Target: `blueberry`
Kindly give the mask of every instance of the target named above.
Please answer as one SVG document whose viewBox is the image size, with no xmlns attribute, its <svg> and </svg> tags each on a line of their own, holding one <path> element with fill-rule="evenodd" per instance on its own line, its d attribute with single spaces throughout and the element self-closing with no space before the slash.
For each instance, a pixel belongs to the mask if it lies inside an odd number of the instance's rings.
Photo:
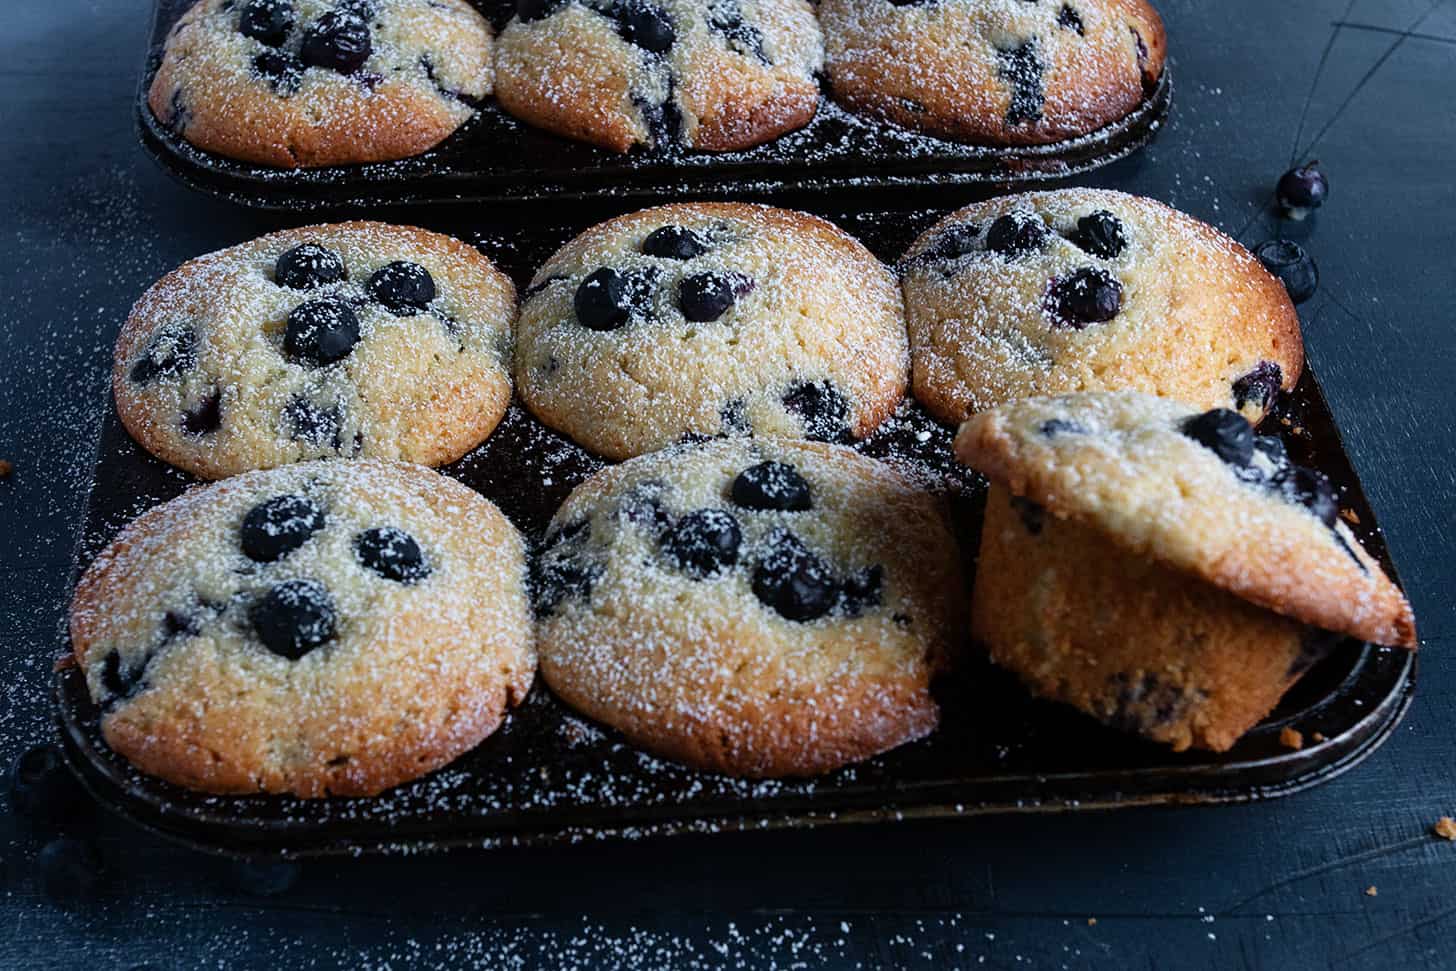
<svg viewBox="0 0 1456 971">
<path fill-rule="evenodd" d="M 731 486 L 731 497 L 734 503 L 742 507 L 756 510 L 801 511 L 810 509 L 812 504 L 809 484 L 792 465 L 774 461 L 767 461 L 747 468 L 737 476 Z"/>
<path fill-rule="evenodd" d="M 1275 400 L 1282 386 L 1282 369 L 1277 363 L 1269 361 L 1260 361 L 1251 371 L 1234 382 L 1232 388 L 1236 408 L 1241 409 L 1248 404 L 1254 404 L 1261 410 L 1267 410 Z"/>
<path fill-rule="evenodd" d="M 1050 231 L 1040 217 L 1033 213 L 1017 212 L 1001 216 L 992 223 L 987 231 L 986 246 L 989 251 L 999 254 L 1010 260 L 1041 249 L 1050 235 Z"/>
<path fill-rule="evenodd" d="M 1276 476 L 1288 472 L 1291 464 L 1284 444 L 1279 438 L 1272 436 L 1256 436 L 1254 443 L 1254 449 L 1265 456 L 1269 463 L 1274 467 Z"/>
<path fill-rule="evenodd" d="M 659 8 L 642 0 L 630 0 L 625 3 L 619 3 L 615 10 L 619 34 L 627 41 L 651 53 L 663 54 L 670 50 L 675 40 L 675 31 L 665 12 Z"/>
<path fill-rule="evenodd" d="M 108 705 L 119 700 L 123 701 L 131 698 L 144 686 L 146 669 L 149 658 L 144 658 L 141 664 L 133 666 L 125 662 L 117 650 L 111 650 L 103 659 L 100 681 L 107 696 L 105 700 Z"/>
<path fill-rule="evenodd" d="M 626 275 L 611 267 L 602 267 L 587 276 L 578 287 L 574 297 L 574 308 L 579 322 L 589 329 L 596 331 L 609 331 L 621 327 L 631 317 L 632 305 L 629 281 Z"/>
<path fill-rule="evenodd" d="M 310 579 L 293 579 L 276 585 L 250 607 L 249 617 L 259 638 L 271 652 L 295 661 L 333 638 L 336 630 L 336 616 L 331 596 L 321 583 Z"/>
<path fill-rule="evenodd" d="M 377 270 L 368 280 L 367 290 L 371 298 L 381 304 L 393 314 L 399 316 L 411 316 L 424 311 L 437 295 L 435 283 L 430 273 L 421 265 L 407 261 L 394 261 Z"/>
<path fill-rule="evenodd" d="M 856 617 L 881 604 L 884 570 L 881 565 L 874 565 L 858 571 L 846 578 L 839 590 L 837 607 L 845 616 Z"/>
<path fill-rule="evenodd" d="M 838 591 L 829 567 L 793 534 L 779 529 L 770 539 L 770 548 L 755 568 L 751 581 L 753 592 L 761 602 L 789 620 L 805 622 L 824 616 L 835 607 Z"/>
<path fill-rule="evenodd" d="M 51 744 L 33 746 L 18 757 L 11 770 L 9 791 L 11 804 L 18 814 L 47 822 L 73 819 L 82 814 L 91 804 L 88 795 L 66 765 L 58 746 Z"/>
<path fill-rule="evenodd" d="M 782 399 L 787 411 L 799 417 L 806 437 L 814 440 L 844 443 L 853 441 L 848 422 L 849 405 L 843 396 L 829 380 L 816 383 L 801 382 L 792 386 Z"/>
<path fill-rule="evenodd" d="M 1107 322 L 1117 316 L 1121 309 L 1123 288 L 1114 275 L 1100 268 L 1083 268 L 1053 282 L 1048 295 L 1048 307 L 1056 323 L 1081 330 L 1091 323 Z"/>
<path fill-rule="evenodd" d="M 671 562 L 694 579 L 703 579 L 737 563 L 742 539 L 741 531 L 735 518 L 727 511 L 715 509 L 703 509 L 688 514 L 680 518 L 661 538 L 662 551 Z"/>
<path fill-rule="evenodd" d="M 1054 418 L 1043 422 L 1039 428 L 1040 433 L 1047 438 L 1053 438 L 1063 434 L 1075 435 L 1080 434 L 1086 434 L 1088 430 L 1085 426 L 1073 421 Z"/>
<path fill-rule="evenodd" d="M 594 584 L 603 572 L 602 567 L 595 564 L 583 565 L 568 559 L 549 563 L 533 561 L 529 583 L 534 614 L 540 619 L 549 616 L 563 600 L 569 597 L 580 597 L 589 600 Z"/>
<path fill-rule="evenodd" d="M 35 869 L 39 883 L 46 895 L 58 902 L 66 903 L 88 898 L 98 890 L 106 875 L 101 855 L 95 845 L 89 841 L 68 837 L 63 837 L 47 843 L 38 854 L 35 861 Z"/>
<path fill-rule="evenodd" d="M 339 407 L 321 407 L 301 395 L 295 395 L 282 411 L 283 422 L 290 440 L 317 447 L 330 447 L 337 452 L 342 448 L 342 436 L 343 416 Z"/>
<path fill-rule="evenodd" d="M 1079 13 L 1069 4 L 1063 4 L 1059 11 L 1057 21 L 1059 26 L 1073 30 L 1079 35 L 1085 36 L 1085 25 Z"/>
<path fill-rule="evenodd" d="M 146 349 L 130 370 L 129 377 L 132 382 L 144 385 L 160 377 L 176 377 L 195 368 L 197 361 L 197 336 L 195 330 L 188 324 L 169 324 L 159 329 L 150 340 Z"/>
<path fill-rule="evenodd" d="M 307 290 L 341 281 L 347 277 L 343 259 L 336 253 L 316 243 L 306 242 L 290 249 L 279 256 L 275 264 L 274 279 L 279 286 L 299 290 Z"/>
<path fill-rule="evenodd" d="M 954 260 L 966 255 L 976 252 L 980 231 L 980 226 L 966 224 L 957 224 L 949 227 L 935 240 L 927 255 L 933 260 Z"/>
<path fill-rule="evenodd" d="M 1255 442 L 1252 426 L 1237 412 L 1226 409 L 1214 409 L 1207 412 L 1187 418 L 1180 426 L 1181 433 L 1214 452 L 1224 463 L 1237 467 L 1247 467 L 1252 459 Z"/>
<path fill-rule="evenodd" d="M 646 237 L 641 245 L 641 252 L 646 255 L 677 260 L 688 260 L 702 255 L 710 249 L 708 241 L 692 230 L 682 226 L 668 225 L 655 230 Z"/>
<path fill-rule="evenodd" d="M 287 97 L 297 93 L 302 84 L 304 65 L 299 59 L 292 55 L 278 50 L 269 49 L 261 52 L 252 59 L 252 68 L 257 75 L 268 83 L 275 93 L 283 97 Z"/>
<path fill-rule="evenodd" d="M 1020 496 L 1013 495 L 1010 499 L 1010 504 L 1021 520 L 1028 533 L 1032 535 L 1039 535 L 1044 527 L 1045 519 L 1045 508 L 1039 504 Z"/>
<path fill-rule="evenodd" d="M 1316 292 L 1319 281 L 1318 268 L 1312 259 L 1300 245 L 1290 240 L 1270 240 L 1256 246 L 1254 253 L 1267 270 L 1283 283 L 1293 303 L 1299 304 L 1309 299 Z"/>
<path fill-rule="evenodd" d="M 1123 223 L 1109 211 L 1100 210 L 1091 214 L 1079 218 L 1076 232 L 1072 240 L 1077 246 L 1092 255 L 1106 259 L 1115 259 L 1122 252 L 1126 245 Z"/>
<path fill-rule="evenodd" d="M 671 522 L 671 516 L 662 506 L 662 494 L 665 489 L 665 484 L 658 480 L 647 480 L 634 486 L 623 496 L 618 511 L 623 520 L 654 535 L 660 535 Z"/>
<path fill-rule="evenodd" d="M 294 25 L 295 17 L 291 0 L 250 0 L 243 9 L 239 19 L 238 30 L 244 35 L 253 38 L 270 47 L 278 47 L 283 44 Z"/>
<path fill-rule="evenodd" d="M 1327 197 L 1329 189 L 1328 180 L 1320 168 L 1317 160 L 1290 170 L 1281 177 L 1277 185 L 1277 200 L 1280 207 L 1293 219 L 1302 220 L 1313 210 L 1319 208 Z"/>
<path fill-rule="evenodd" d="M 274 896 L 284 893 L 296 884 L 302 872 L 301 864 L 289 861 L 229 861 L 227 873 L 229 883 L 242 892 L 257 896 Z"/>
<path fill-rule="evenodd" d="M 190 407 L 184 410 L 181 417 L 181 427 L 186 434 L 193 436 L 205 436 L 221 428 L 221 391 L 215 388 L 199 399 Z"/>
<path fill-rule="evenodd" d="M 697 322 L 710 322 L 718 320 L 733 306 L 738 298 L 753 289 L 754 284 L 752 280 L 739 274 L 727 274 L 704 273 L 685 277 L 680 283 L 678 297 L 679 306 L 686 320 Z"/>
<path fill-rule="evenodd" d="M 298 306 L 289 314 L 284 339 L 284 349 L 288 356 L 299 363 L 315 366 L 329 365 L 348 357 L 360 339 L 360 323 L 353 310 L 346 304 L 338 300 L 326 299 L 306 302 Z"/>
<path fill-rule="evenodd" d="M 1044 67 L 1038 51 L 1038 42 L 1034 38 L 1012 49 L 998 50 L 998 76 L 1011 86 L 1011 98 L 1004 122 L 1009 126 L 1038 121 L 1043 117 L 1045 95 L 1043 74 Z"/>
<path fill-rule="evenodd" d="M 517 17 L 520 22 L 527 23 L 543 19 L 551 15 L 563 4 L 563 0 L 516 0 L 515 7 Z"/>
<path fill-rule="evenodd" d="M 709 5 L 708 22 L 711 29 L 722 36 L 729 48 L 746 55 L 752 56 L 765 65 L 772 64 L 764 48 L 762 34 L 757 28 L 745 20 L 737 0 L 720 0 Z"/>
<path fill-rule="evenodd" d="M 398 527 L 385 526 L 368 529 L 357 536 L 355 542 L 356 555 L 364 566 L 387 579 L 410 585 L 431 575 L 432 569 L 425 561 L 418 544 L 410 534 Z"/>
<path fill-rule="evenodd" d="M 1339 510 L 1334 488 L 1326 476 L 1315 470 L 1297 465 L 1285 481 L 1286 492 L 1292 499 L 1305 507 L 1327 527 L 1334 528 Z"/>
<path fill-rule="evenodd" d="M 354 13 L 337 10 L 326 14 L 308 29 L 304 36 L 301 52 L 304 63 L 310 66 L 335 70 L 342 74 L 350 74 L 358 70 L 372 54 L 372 40 L 369 26 L 365 19 Z"/>
<path fill-rule="evenodd" d="M 241 550 L 250 560 L 262 563 L 275 562 L 302 545 L 326 524 L 325 514 L 317 504 L 305 496 L 290 494 L 283 494 L 268 499 L 250 509 L 242 520 L 239 537 Z"/>
</svg>

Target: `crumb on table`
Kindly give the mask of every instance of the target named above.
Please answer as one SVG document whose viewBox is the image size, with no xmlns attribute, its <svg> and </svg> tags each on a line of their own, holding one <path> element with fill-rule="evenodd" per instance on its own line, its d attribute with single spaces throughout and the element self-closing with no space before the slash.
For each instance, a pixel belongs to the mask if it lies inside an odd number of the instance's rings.
<svg viewBox="0 0 1456 971">
<path fill-rule="evenodd" d="M 13 463 L 7 460 L 0 459 L 0 479 L 6 479 L 10 477 L 14 468 Z"/>
<path fill-rule="evenodd" d="M 1441 816 L 1432 827 L 1432 832 L 1437 836 L 1445 839 L 1449 841 L 1456 841 L 1456 820 L 1449 816 Z"/>
<path fill-rule="evenodd" d="M 1279 740 L 1281 744 L 1290 749 L 1297 750 L 1302 749 L 1304 745 L 1304 738 L 1301 732 L 1291 727 L 1287 726 L 1280 731 Z"/>
<path fill-rule="evenodd" d="M 1374 897 L 1378 895 L 1378 889 L 1375 885 L 1371 885 L 1364 890 L 1365 896 Z"/>
</svg>

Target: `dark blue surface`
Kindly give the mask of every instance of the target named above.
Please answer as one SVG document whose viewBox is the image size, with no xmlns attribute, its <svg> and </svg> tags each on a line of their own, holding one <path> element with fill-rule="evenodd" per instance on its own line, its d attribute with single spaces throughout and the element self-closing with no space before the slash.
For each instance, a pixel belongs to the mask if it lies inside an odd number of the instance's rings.
<svg viewBox="0 0 1456 971">
<path fill-rule="evenodd" d="M 806 967 L 1449 968 L 1456 920 L 1456 846 L 1427 835 L 1437 816 L 1456 815 L 1455 694 L 1455 496 L 1456 202 L 1449 161 L 1456 152 L 1456 0 L 1163 0 L 1178 81 L 1173 121 L 1149 150 L 1088 180 L 1162 198 L 1254 244 L 1277 230 L 1267 207 L 1276 178 L 1294 158 L 1319 157 L 1332 178 L 1331 202 L 1310 223 L 1289 229 L 1319 260 L 1323 288 L 1303 309 L 1310 352 L 1415 604 L 1425 652 L 1416 704 L 1392 740 L 1356 771 L 1314 791 L 1260 806 L 1007 818 L 805 832 L 704 837 L 446 857 L 315 864 L 282 896 L 253 897 L 226 864 L 178 850 L 109 818 L 86 823 L 110 865 L 111 881 L 91 904 L 59 908 L 43 898 L 32 865 L 45 836 L 9 813 L 0 816 L 0 963 L 45 968 L 360 966 Z M 173 185 L 141 156 L 132 131 L 133 87 L 147 26 L 144 0 L 7 3 L 0 41 L 0 455 L 17 466 L 1 487 L 0 754 L 6 762 L 49 731 L 47 684 L 60 636 L 72 541 L 87 488 L 112 339 L 132 301 L 156 278 L 185 259 L 284 224 L 199 198 Z"/>
</svg>

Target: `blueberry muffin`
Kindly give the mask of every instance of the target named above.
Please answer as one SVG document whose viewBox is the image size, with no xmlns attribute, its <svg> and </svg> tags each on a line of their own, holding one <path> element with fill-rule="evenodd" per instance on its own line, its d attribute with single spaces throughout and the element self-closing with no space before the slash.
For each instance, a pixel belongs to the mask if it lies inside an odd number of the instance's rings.
<svg viewBox="0 0 1456 971">
<path fill-rule="evenodd" d="M 172 28 L 149 92 L 149 105 L 156 118 L 194 146 L 240 160 L 288 168 L 385 161 L 417 155 L 443 140 L 470 118 L 493 87 L 492 38 L 489 25 L 466 0 L 199 0 Z"/>
<path fill-rule="evenodd" d="M 70 614 L 70 635 L 109 745 L 144 771 L 189 788 L 218 793 L 290 793 L 305 797 L 373 794 L 441 767 L 491 734 L 529 688 L 535 668 L 523 544 L 517 532 L 491 503 L 452 479 L 404 462 L 334 460 L 299 464 L 199 486 L 137 518 L 91 565 L 78 585 Z"/>
<path fill-rule="evenodd" d="M 1209 226 L 1157 202 L 1112 191 L 1069 189 L 996 198 L 955 211 L 920 236 L 902 261 L 901 270 L 912 351 L 915 395 L 935 416 L 952 423 L 1009 400 L 1042 394 L 1134 390 L 1175 398 L 1202 409 L 1228 406 L 1256 422 L 1269 410 L 1280 391 L 1294 388 L 1304 364 L 1298 317 L 1284 287 L 1236 242 Z"/>
<path fill-rule="evenodd" d="M 1144 0 L 823 0 L 817 7 L 825 38 L 826 66 L 835 98 L 852 109 L 888 119 L 906 127 L 950 139 L 996 145 L 1035 145 L 1061 141 L 1090 133 L 1128 115 L 1158 83 L 1164 67 L 1166 40 L 1161 18 Z"/>
<path fill-rule="evenodd" d="M 1279 439 L 1256 435 L 1244 417 L 1226 408 L 1199 413 L 1167 399 L 1127 391 L 1024 399 L 978 415 L 960 428 L 955 454 L 992 480 L 973 598 L 972 630 L 998 663 L 1019 674 L 1037 694 L 1074 705 L 1094 717 L 1175 747 L 1225 750 L 1272 709 L 1289 686 L 1346 635 L 1381 644 L 1415 647 L 1415 627 L 1409 604 L 1341 519 L 1336 492 L 1322 473 L 1291 463 Z"/>
<path fill-rule="evenodd" d="M 842 447 L 784 439 L 754 439 L 679 446 L 603 470 L 572 492 L 554 518 L 533 567 L 543 679 L 566 703 L 654 752 L 703 768 L 754 777 L 816 774 L 871 756 L 931 732 L 939 717 L 928 686 L 962 628 L 958 616 L 964 597 L 954 543 L 941 504 L 885 466 Z"/>
<path fill-rule="evenodd" d="M 765 433 L 844 442 L 867 435 L 896 408 L 908 381 L 908 352 L 900 295 L 890 272 L 858 242 L 827 222 L 806 214 L 754 205 L 703 203 L 665 206 L 629 214 L 591 228 L 561 249 L 538 271 L 522 302 L 515 372 L 522 399 L 541 420 L 603 456 L 621 459 L 663 447 L 687 437 Z"/>
<path fill-rule="evenodd" d="M 116 343 L 112 385 L 120 417 L 133 437 L 156 456 L 204 478 L 218 478 L 251 469 L 322 457 L 381 457 L 438 466 L 458 458 L 488 436 L 508 407 L 511 391 L 509 368 L 515 301 L 514 285 L 478 251 L 456 240 L 417 229 L 364 221 L 285 230 L 190 261 L 158 282 L 137 302 Z"/>
<path fill-rule="evenodd" d="M 765 142 L 807 124 L 817 110 L 819 90 L 815 77 L 824 57 L 819 27 L 807 0 L 516 0 L 516 15 L 501 34 L 497 59 L 497 96 L 505 110 L 539 127 L 623 153 L 638 145 L 661 151 L 679 147 L 708 151 L 739 149 Z"/>
</svg>

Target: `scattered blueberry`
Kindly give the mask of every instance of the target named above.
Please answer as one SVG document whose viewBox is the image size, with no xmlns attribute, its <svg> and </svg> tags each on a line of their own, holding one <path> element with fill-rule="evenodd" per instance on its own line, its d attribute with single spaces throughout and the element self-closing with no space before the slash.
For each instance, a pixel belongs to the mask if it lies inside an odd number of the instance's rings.
<svg viewBox="0 0 1456 971">
<path fill-rule="evenodd" d="M 1234 382 L 1232 387 L 1236 409 L 1242 409 L 1247 404 L 1253 404 L 1262 410 L 1267 410 L 1271 406 L 1282 386 L 1282 370 L 1278 363 L 1268 361 L 1260 361 L 1251 371 Z"/>
<path fill-rule="evenodd" d="M 244 35 L 253 38 L 270 47 L 278 47 L 283 44 L 294 25 L 295 19 L 292 0 L 250 0 L 243 9 L 239 19 L 238 30 Z"/>
<path fill-rule="evenodd" d="M 276 585 L 250 607 L 249 616 L 258 637 L 271 652 L 295 661 L 333 638 L 337 626 L 332 597 L 321 583 L 310 579 L 293 579 Z"/>
<path fill-rule="evenodd" d="M 1106 322 L 1117 316 L 1121 309 L 1123 291 L 1121 284 L 1114 275 L 1100 268 L 1082 268 L 1053 282 L 1048 295 L 1048 308 L 1055 322 L 1079 330 L 1092 323 Z"/>
<path fill-rule="evenodd" d="M 1010 259 L 1040 250 L 1050 235 L 1050 231 L 1042 219 L 1034 213 L 1016 212 L 998 217 L 987 230 L 986 243 L 987 249 Z"/>
<path fill-rule="evenodd" d="M 590 598 L 593 586 L 602 573 L 602 567 L 596 564 L 584 565 L 568 560 L 547 563 L 538 560 L 533 562 L 530 579 L 531 596 L 534 612 L 538 618 L 548 617 L 567 596 Z"/>
<path fill-rule="evenodd" d="M 643 0 L 630 0 L 617 5 L 615 12 L 619 34 L 627 41 L 653 54 L 663 54 L 670 50 L 675 40 L 675 31 L 665 12 L 661 9 Z"/>
<path fill-rule="evenodd" d="M 1017 513 L 1026 529 L 1032 535 L 1040 535 L 1045 522 L 1045 508 L 1038 504 L 1021 496 L 1013 495 L 1010 500 L 1011 507 Z"/>
<path fill-rule="evenodd" d="M 274 280 L 280 286 L 298 290 L 307 290 L 341 281 L 346 278 L 345 266 L 341 257 L 336 253 L 316 243 L 306 242 L 290 249 L 279 256 L 275 264 Z"/>
<path fill-rule="evenodd" d="M 954 260 L 966 255 L 976 252 L 980 231 L 980 226 L 968 224 L 957 224 L 949 227 L 936 239 L 927 255 L 933 260 Z"/>
<path fill-rule="evenodd" d="M 741 531 L 735 518 L 727 511 L 715 509 L 703 509 L 684 515 L 661 537 L 663 553 L 679 568 L 695 579 L 703 579 L 737 563 L 742 539 Z"/>
<path fill-rule="evenodd" d="M 1327 527 L 1334 528 L 1339 510 L 1334 488 L 1326 476 L 1315 470 L 1301 466 L 1295 466 L 1284 484 L 1289 496 L 1305 507 Z"/>
<path fill-rule="evenodd" d="M 1280 179 L 1277 185 L 1277 200 L 1280 207 L 1293 219 L 1302 220 L 1312 211 L 1320 207 L 1327 197 L 1329 189 L 1328 181 L 1316 160 L 1288 171 Z"/>
<path fill-rule="evenodd" d="M 655 230 L 646 237 L 641 246 L 641 252 L 646 255 L 677 260 L 688 260 L 704 254 L 710 249 L 709 244 L 703 237 L 689 228 L 673 225 L 667 225 Z"/>
<path fill-rule="evenodd" d="M 140 665 L 133 666 L 126 663 L 122 658 L 119 651 L 113 649 L 103 659 L 100 681 L 106 693 L 108 705 L 117 700 L 128 700 L 140 690 L 144 683 L 148 658 L 144 658 Z"/>
<path fill-rule="evenodd" d="M 738 274 L 728 274 L 703 273 L 685 277 L 680 283 L 678 297 L 679 306 L 686 320 L 697 322 L 709 322 L 718 320 L 732 307 L 738 298 L 753 289 L 753 280 Z"/>
<path fill-rule="evenodd" d="M 242 892 L 258 896 L 274 896 L 284 893 L 296 884 L 302 872 L 301 864 L 289 861 L 266 862 L 237 860 L 228 862 L 228 882 Z"/>
<path fill-rule="evenodd" d="M 102 858 L 96 846 L 89 841 L 63 836 L 46 844 L 37 855 L 35 862 L 36 874 L 41 887 L 47 896 L 58 902 L 67 903 L 87 898 L 96 892 L 102 884 L 105 874 Z"/>
<path fill-rule="evenodd" d="M 1062 434 L 1086 434 L 1087 430 L 1085 426 L 1073 421 L 1053 418 L 1043 422 L 1039 429 L 1040 433 L 1047 438 L 1054 438 Z"/>
<path fill-rule="evenodd" d="M 671 516 L 662 506 L 662 494 L 665 489 L 665 484 L 658 480 L 649 480 L 636 484 L 623 496 L 619 509 L 619 514 L 625 521 L 654 535 L 659 535 L 671 522 Z"/>
<path fill-rule="evenodd" d="M 316 366 L 329 365 L 348 357 L 360 339 L 360 323 L 353 310 L 340 300 L 311 300 L 299 305 L 289 314 L 284 339 L 284 349 L 289 357 L 300 363 Z"/>
<path fill-rule="evenodd" d="M 1255 436 L 1254 450 L 1263 455 L 1274 469 L 1275 477 L 1288 473 L 1291 466 L 1286 447 L 1280 439 L 1274 436 Z"/>
<path fill-rule="evenodd" d="M 1145 732 L 1168 724 L 1181 717 L 1189 704 L 1188 689 L 1148 672 L 1136 679 L 1126 672 L 1119 672 L 1109 677 L 1109 687 L 1115 690 L 1115 703 L 1107 719 L 1109 725 L 1122 731 Z"/>
<path fill-rule="evenodd" d="M 632 303 L 628 277 L 612 267 L 602 267 L 587 276 L 578 287 L 574 297 L 574 306 L 578 320 L 583 326 L 595 331 L 609 331 L 621 327 L 631 317 Z"/>
<path fill-rule="evenodd" d="M 879 606 L 881 602 L 884 573 L 883 567 L 877 564 L 858 571 L 848 577 L 840 587 L 837 607 L 846 617 L 858 617 L 867 610 Z"/>
<path fill-rule="evenodd" d="M 1307 300 L 1316 292 L 1319 281 L 1318 268 L 1312 259 L 1298 243 L 1281 239 L 1267 241 L 1255 247 L 1254 254 L 1267 270 L 1283 283 L 1292 301 L 1298 305 Z"/>
<path fill-rule="evenodd" d="M 1227 409 L 1214 409 L 1207 412 L 1187 418 L 1180 427 L 1181 433 L 1216 453 L 1221 460 L 1230 466 L 1247 467 L 1252 459 L 1255 443 L 1255 436 L 1251 425 L 1237 412 Z"/>
<path fill-rule="evenodd" d="M 562 6 L 563 0 L 515 0 L 516 15 L 520 22 L 527 23 L 543 19 L 549 16 Z"/>
<path fill-rule="evenodd" d="M 144 385 L 159 377 L 176 377 L 195 368 L 197 361 L 197 336 L 195 330 L 188 324 L 170 324 L 159 329 L 150 340 L 146 349 L 130 370 L 129 377 L 132 382 Z"/>
<path fill-rule="evenodd" d="M 282 411 L 283 424 L 290 439 L 318 447 L 329 446 L 336 452 L 342 448 L 342 436 L 343 416 L 338 406 L 321 407 L 302 395 L 295 395 Z"/>
<path fill-rule="evenodd" d="M 1101 210 L 1079 218 L 1076 232 L 1072 239 L 1077 246 L 1092 255 L 1106 259 L 1116 259 L 1126 246 L 1126 239 L 1123 225 L 1120 220 L 1109 211 Z"/>
<path fill-rule="evenodd" d="M 848 424 L 849 406 L 845 398 L 829 380 L 815 383 L 801 382 L 792 386 L 782 399 L 787 410 L 800 418 L 806 437 L 813 440 L 844 443 L 852 442 L 852 435 Z"/>
<path fill-rule="evenodd" d="M 751 582 L 753 592 L 760 601 L 787 619 L 800 622 L 812 621 L 829 613 L 835 607 L 838 591 L 832 573 L 822 559 L 808 549 L 796 535 L 779 529 L 770 539 L 770 549 L 755 568 Z"/>
<path fill-rule="evenodd" d="M 201 633 L 204 621 L 201 617 L 190 613 L 168 610 L 163 614 L 162 625 L 164 639 L 169 640 L 180 637 L 194 637 Z"/>
<path fill-rule="evenodd" d="M 252 68 L 259 77 L 268 83 L 275 93 L 283 97 L 287 97 L 297 93 L 302 84 L 304 65 L 297 57 L 279 50 L 269 49 L 261 52 L 252 59 Z"/>
<path fill-rule="evenodd" d="M 755 58 L 765 65 L 772 63 L 764 47 L 762 34 L 756 27 L 745 20 L 740 4 L 735 0 L 718 0 L 708 6 L 708 24 L 711 29 L 722 36 L 730 49 Z"/>
<path fill-rule="evenodd" d="M 202 436 L 212 433 L 221 427 L 221 391 L 215 387 L 183 412 L 181 418 L 181 427 L 186 434 L 193 436 Z"/>
<path fill-rule="evenodd" d="M 292 494 L 283 494 L 268 499 L 251 508 L 242 520 L 239 537 L 242 551 L 250 560 L 262 563 L 274 562 L 301 546 L 315 533 L 325 526 L 326 518 L 322 509 L 308 497 Z"/>
<path fill-rule="evenodd" d="M 1039 55 L 1037 42 L 1034 38 L 1014 48 L 998 50 L 998 76 L 1011 86 L 1011 100 L 1004 121 L 1009 126 L 1042 120 L 1045 100 L 1043 75 L 1044 67 Z"/>
<path fill-rule="evenodd" d="M 812 504 L 810 488 L 807 482 L 792 465 L 774 461 L 766 461 L 746 469 L 737 476 L 731 485 L 731 499 L 740 507 L 756 510 L 800 511 L 811 509 Z"/>
<path fill-rule="evenodd" d="M 83 813 L 91 804 L 90 798 L 66 765 L 58 746 L 51 744 L 33 746 L 18 757 L 11 770 L 9 790 L 11 803 L 17 814 L 46 822 L 59 822 L 75 818 Z"/>
<path fill-rule="evenodd" d="M 435 283 L 430 273 L 421 265 L 407 261 L 394 261 L 377 270 L 368 280 L 367 290 L 371 298 L 381 304 L 393 314 L 399 316 L 411 316 L 424 311 L 437 295 Z"/>
<path fill-rule="evenodd" d="M 1074 30 L 1077 34 L 1085 36 L 1085 26 L 1079 13 L 1069 4 L 1063 4 L 1058 13 L 1058 25 L 1064 28 Z"/>
<path fill-rule="evenodd" d="M 362 564 L 384 578 L 406 584 L 411 584 L 424 579 L 431 574 L 432 568 L 425 562 L 418 544 L 410 534 L 398 527 L 384 526 L 369 529 L 359 534 L 355 541 L 355 551 Z"/>
<path fill-rule="evenodd" d="M 372 40 L 368 22 L 356 13 L 338 10 L 326 14 L 308 29 L 304 36 L 301 52 L 303 61 L 309 66 L 330 69 L 346 75 L 357 71 L 367 60 L 372 52 Z"/>
</svg>

